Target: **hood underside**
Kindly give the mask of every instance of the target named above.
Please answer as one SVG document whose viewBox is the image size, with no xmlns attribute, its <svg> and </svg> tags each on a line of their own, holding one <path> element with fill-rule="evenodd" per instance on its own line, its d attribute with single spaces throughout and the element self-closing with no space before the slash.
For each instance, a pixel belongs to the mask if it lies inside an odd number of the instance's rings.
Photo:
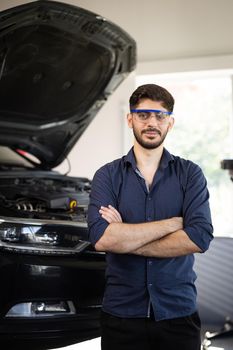
<svg viewBox="0 0 233 350">
<path fill-rule="evenodd" d="M 136 47 L 135 42 L 127 33 L 117 26 L 101 17 L 78 7 L 52 1 L 37 1 L 0 12 L 0 145 L 7 146 L 14 150 L 20 150 L 35 156 L 40 162 L 40 168 L 51 169 L 62 162 L 109 96 L 116 88 L 135 67 L 136 59 Z"/>
</svg>

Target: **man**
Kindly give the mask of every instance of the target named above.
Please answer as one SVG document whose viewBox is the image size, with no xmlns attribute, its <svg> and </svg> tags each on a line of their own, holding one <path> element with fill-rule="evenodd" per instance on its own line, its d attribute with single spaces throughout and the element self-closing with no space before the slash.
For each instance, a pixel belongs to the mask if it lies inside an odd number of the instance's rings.
<svg viewBox="0 0 233 350">
<path fill-rule="evenodd" d="M 164 141 L 168 132 L 172 129 L 174 122 L 172 115 L 174 100 L 172 95 L 165 89 L 152 83 L 137 88 L 130 98 L 130 112 L 127 116 L 128 125 L 133 131 L 135 139 L 133 147 L 127 155 L 100 168 L 95 174 L 92 185 L 88 217 L 90 239 L 97 251 L 107 252 L 106 288 L 103 301 L 102 324 L 102 350 L 109 350 L 175 350 L 200 350 L 200 321 L 196 306 L 196 291 L 194 283 L 196 276 L 193 270 L 194 253 L 203 252 L 207 249 L 212 238 L 212 226 L 208 200 L 209 196 L 205 178 L 199 166 L 190 161 L 171 155 L 164 147 Z"/>
</svg>

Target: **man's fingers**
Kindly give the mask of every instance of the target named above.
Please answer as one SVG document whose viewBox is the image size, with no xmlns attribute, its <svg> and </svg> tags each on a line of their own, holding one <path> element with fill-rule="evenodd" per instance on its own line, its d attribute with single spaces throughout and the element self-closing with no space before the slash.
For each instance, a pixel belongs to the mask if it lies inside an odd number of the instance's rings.
<svg viewBox="0 0 233 350">
<path fill-rule="evenodd" d="M 102 209 L 98 212 L 100 212 L 101 216 L 105 218 L 106 220 L 106 217 L 108 222 L 111 222 L 109 221 L 114 222 L 118 221 L 118 218 L 114 213 L 107 209 L 102 210 Z"/>
<path fill-rule="evenodd" d="M 110 205 L 107 207 L 112 210 L 116 215 L 121 222 L 122 220 L 120 213 L 115 209 L 115 208 Z"/>
<path fill-rule="evenodd" d="M 109 218 L 109 217 L 104 214 L 101 214 L 101 217 L 107 221 L 108 223 L 112 223 L 112 222 Z"/>
<path fill-rule="evenodd" d="M 101 210 L 100 208 L 99 212 L 103 218 L 109 222 L 109 223 L 114 222 L 122 222 L 122 221 L 121 217 L 119 213 L 114 207 L 110 206 L 107 207 L 101 206 Z"/>
<path fill-rule="evenodd" d="M 106 215 L 115 216 L 116 218 L 116 213 L 110 209 L 105 207 L 103 208 L 101 207 L 100 211 L 101 213 L 105 213 Z"/>
</svg>

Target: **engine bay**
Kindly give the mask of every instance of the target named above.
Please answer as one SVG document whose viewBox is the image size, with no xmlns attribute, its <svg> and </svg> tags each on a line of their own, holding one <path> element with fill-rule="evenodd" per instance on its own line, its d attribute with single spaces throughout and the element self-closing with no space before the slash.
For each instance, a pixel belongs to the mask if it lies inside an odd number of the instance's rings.
<svg viewBox="0 0 233 350">
<path fill-rule="evenodd" d="M 71 177 L 54 173 L 53 172 L 41 173 L 36 172 L 33 174 L 18 173 L 16 177 L 11 171 L 7 177 L 7 172 L 0 176 L 0 208 L 2 216 L 10 216 L 40 219 L 50 219 L 79 221 L 86 222 L 87 209 L 91 184 L 90 180 L 86 178 Z"/>
</svg>

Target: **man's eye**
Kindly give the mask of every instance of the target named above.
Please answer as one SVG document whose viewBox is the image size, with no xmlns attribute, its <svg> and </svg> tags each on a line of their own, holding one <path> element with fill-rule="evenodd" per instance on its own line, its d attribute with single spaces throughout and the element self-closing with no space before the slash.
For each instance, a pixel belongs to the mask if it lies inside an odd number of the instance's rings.
<svg viewBox="0 0 233 350">
<path fill-rule="evenodd" d="M 166 117 L 165 113 L 161 112 L 157 112 L 156 115 L 156 119 L 160 121 L 165 119 Z"/>
<path fill-rule="evenodd" d="M 138 116 L 141 120 L 145 120 L 148 119 L 148 113 L 144 112 L 140 112 L 139 114 L 138 112 Z"/>
</svg>

